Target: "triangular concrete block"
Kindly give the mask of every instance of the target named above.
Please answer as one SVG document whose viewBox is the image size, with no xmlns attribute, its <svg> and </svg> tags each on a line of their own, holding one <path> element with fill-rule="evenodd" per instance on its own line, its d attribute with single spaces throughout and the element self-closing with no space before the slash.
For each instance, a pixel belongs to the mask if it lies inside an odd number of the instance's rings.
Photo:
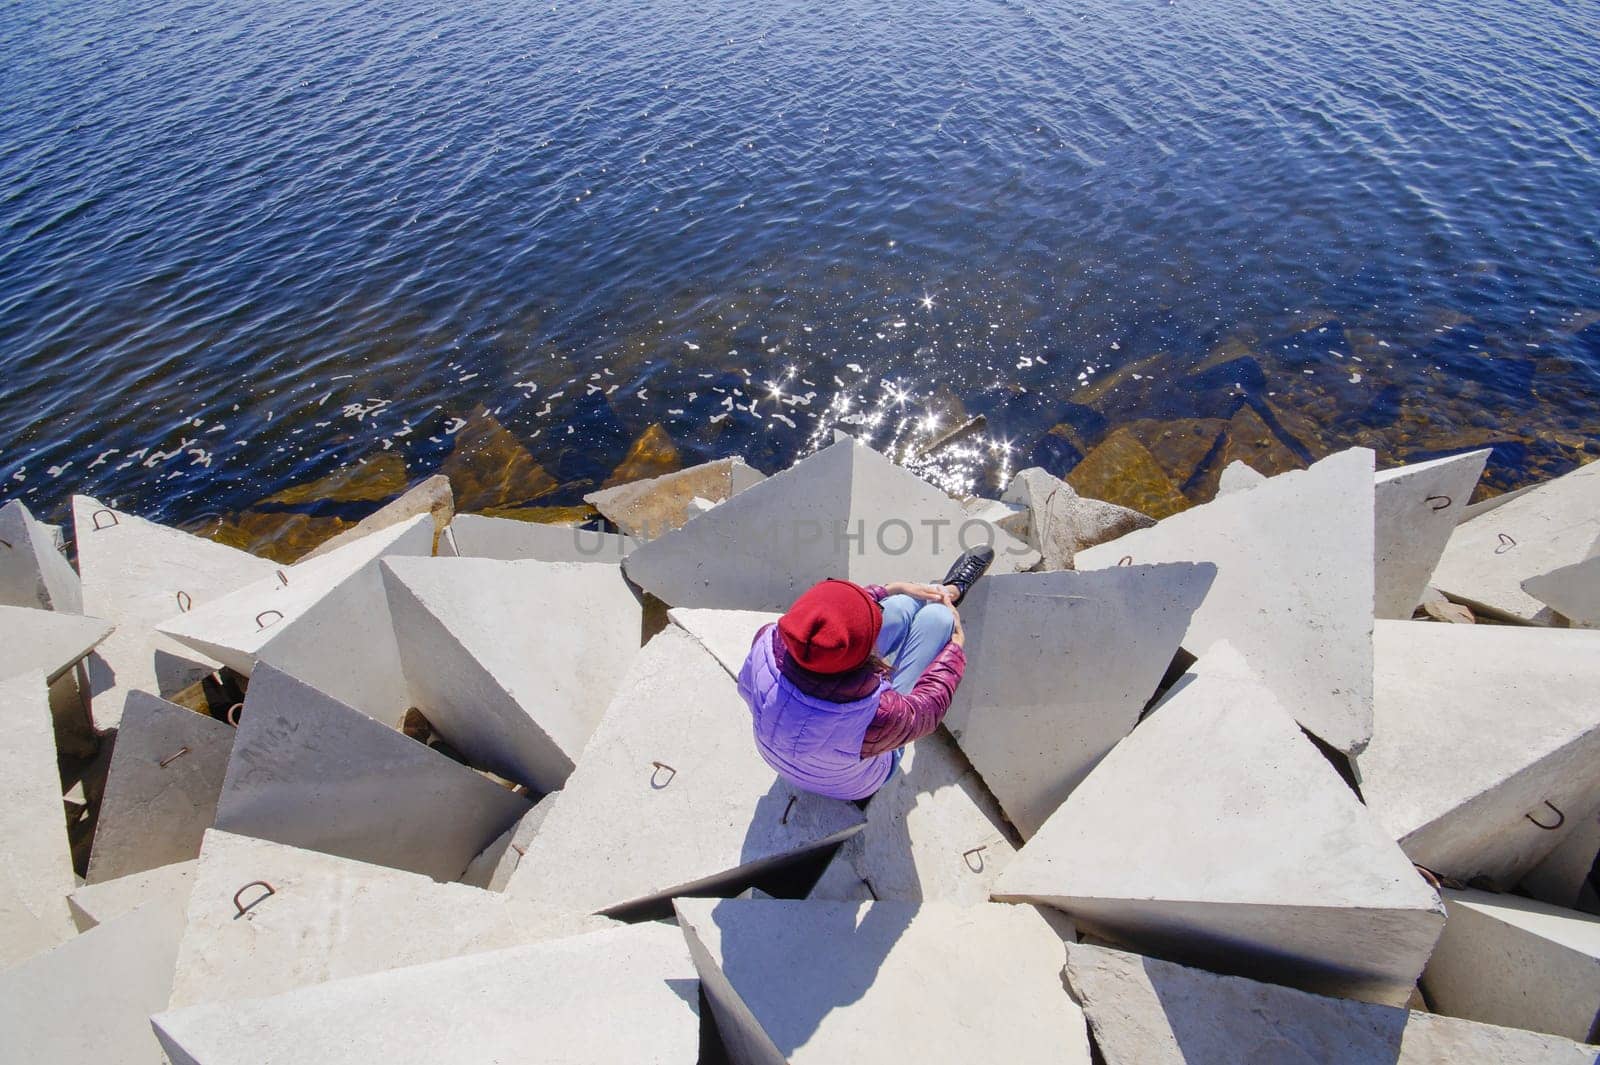
<svg viewBox="0 0 1600 1065">
<path fill-rule="evenodd" d="M 1024 838 L 1030 837 L 1105 754 L 1133 728 L 1172 662 L 1191 617 L 1201 605 L 1217 571 L 1210 565 L 1119 566 L 1100 571 L 990 576 L 975 585 L 960 608 L 967 632 L 965 674 L 944 722 Z"/>
<path fill-rule="evenodd" d="M 1083 1013 L 1061 987 L 1064 946 L 1047 922 L 1029 907 L 974 905 L 689 899 L 673 903 L 719 1029 L 733 1065 L 865 1062 L 971 1063 L 1001 1059 L 1014 1065 L 1088 1063 L 1091 1059 Z"/>
<path fill-rule="evenodd" d="M 1490 455 L 1488 448 L 1377 472 L 1375 476 L 1375 617 L 1403 620 L 1411 617 Z"/>
<path fill-rule="evenodd" d="M 278 567 L 269 560 L 110 508 L 87 496 L 73 497 L 75 535 L 85 612 L 114 622 L 117 630 L 92 655 L 89 669 L 97 727 L 116 728 L 129 691 L 140 690 L 166 697 L 177 693 L 216 668 L 215 661 L 157 632 L 155 626 L 167 619 L 198 608 L 255 581 L 270 577 Z"/>
<path fill-rule="evenodd" d="M 474 763 L 544 793 L 562 787 L 637 653 L 643 608 L 616 567 L 606 565 L 441 558 L 385 560 L 383 569 L 400 657 L 412 700 L 441 734 Z"/>
<path fill-rule="evenodd" d="M 906 748 L 899 768 L 867 804 L 865 829 L 844 842 L 809 895 L 813 899 L 840 900 L 866 899 L 951 902 L 972 905 L 988 901 L 992 884 L 1017 852 L 999 806 L 952 740 L 941 730 Z"/>
<path fill-rule="evenodd" d="M 0 968 L 47 950 L 76 932 L 65 900 L 76 884 L 62 802 L 62 789 L 46 685 L 41 672 L 0 680 L 0 763 L 0 845 L 5 860 L 0 860 Z"/>
<path fill-rule="evenodd" d="M 583 498 L 627 535 L 647 540 L 680 528 L 693 516 L 689 505 L 698 496 L 716 505 L 766 478 L 749 466 L 739 456 L 717 460 L 656 477 L 634 481 L 588 494 Z"/>
<path fill-rule="evenodd" d="M 698 982 L 680 932 L 664 924 L 647 923 L 325 983 L 262 999 L 212 1003 L 156 1015 L 151 1024 L 174 1065 L 354 1065 L 436 1065 L 443 1062 L 559 1062 L 579 1065 L 648 1062 L 664 1065 L 695 1065 L 699 1050 Z"/>
<path fill-rule="evenodd" d="M 456 516 L 450 527 L 449 536 L 459 557 L 555 562 L 618 563 L 637 544 L 632 538 L 581 528 L 470 514 Z"/>
<path fill-rule="evenodd" d="M 1557 906 L 1600 915 L 1600 898 L 1596 891 L 1596 880 L 1590 877 L 1600 857 L 1600 810 L 1579 819 L 1575 827 L 1550 854 L 1521 879 L 1519 890 L 1535 899 Z"/>
<path fill-rule="evenodd" d="M 78 575 L 57 548 L 49 527 L 37 521 L 20 500 L 14 500 L 0 507 L 0 605 L 52 610 L 68 613 L 83 613 L 81 584 Z"/>
<path fill-rule="evenodd" d="M 1225 467 L 1220 475 L 1217 498 L 1252 488 L 1266 481 L 1267 477 L 1241 460 L 1236 460 Z"/>
<path fill-rule="evenodd" d="M 455 881 L 475 856 L 529 809 L 529 801 L 475 772 L 264 664 L 252 679 L 218 807 L 216 828 L 423 874 L 442 881 Z"/>
<path fill-rule="evenodd" d="M 782 615 L 776 613 L 756 611 L 673 608 L 668 611 L 669 620 L 690 635 L 722 665 L 736 679 L 752 647 L 757 632 L 768 625 L 777 622 Z"/>
<path fill-rule="evenodd" d="M 750 715 L 730 675 L 686 633 L 669 626 L 641 651 L 556 804 L 512 876 L 508 892 L 542 900 L 557 908 L 583 912 L 603 912 L 724 886 L 738 886 L 770 868 L 840 842 L 860 829 L 865 820 L 855 805 L 807 793 L 782 782 L 760 758 L 751 737 Z"/>
<path fill-rule="evenodd" d="M 1493 1062 L 1499 1065 L 1594 1065 L 1597 1049 L 1546 1036 L 1374 1004 L 1323 997 L 1275 985 L 1211 973 L 1087 944 L 1069 944 L 1065 979 L 1085 1012 L 1105 1065 L 1237 1065 L 1244 1062 L 1278 1065 L 1447 1065 L 1470 1062 Z"/>
<path fill-rule="evenodd" d="M 1221 640 L 1230 641 L 1306 729 L 1343 753 L 1357 753 L 1372 737 L 1372 657 L 1374 525 L 1373 454 L 1359 447 L 1325 458 L 1306 470 L 1281 474 L 1253 488 L 1171 516 L 1153 527 L 1079 554 L 1078 570 L 1105 568 L 1122 562 L 1206 561 L 1216 563 L 1218 576 L 1202 607 L 1192 617 L 1184 648 L 1200 656 Z"/>
<path fill-rule="evenodd" d="M 169 992 L 183 919 L 182 906 L 167 900 L 150 903 L 109 921 L 22 964 L 0 972 L 0 1031 L 5 1032 L 4 1055 L 7 1061 L 37 1063 L 95 1063 L 99 1065 L 165 1065 L 166 1060 L 150 1028 L 149 1015 L 163 1008 Z"/>
<path fill-rule="evenodd" d="M 113 624 L 98 618 L 25 607 L 0 606 L 0 678 L 36 671 L 44 673 L 48 682 L 54 682 L 84 658 L 112 632 Z"/>
<path fill-rule="evenodd" d="M 450 525 L 454 514 L 454 501 L 449 479 L 445 474 L 435 474 L 404 493 L 351 528 L 333 537 L 306 554 L 300 561 L 306 561 L 327 555 L 366 536 L 392 527 L 422 514 L 429 514 L 433 521 L 436 544 L 444 529 Z"/>
<path fill-rule="evenodd" d="M 1466 603 L 1481 614 L 1540 624 L 1550 624 L 1553 610 L 1524 589 L 1521 582 L 1585 560 L 1600 535 L 1600 462 L 1590 462 L 1457 527 L 1433 575 L 1432 583 L 1453 599 Z"/>
<path fill-rule="evenodd" d="M 1376 727 L 1373 744 L 1356 761 L 1362 792 L 1371 809 L 1412 860 L 1440 874 L 1467 881 L 1482 876 L 1505 888 L 1513 885 L 1561 842 L 1585 811 L 1600 806 L 1600 781 L 1591 770 L 1600 757 L 1600 633 L 1483 625 L 1446 625 L 1424 622 L 1379 622 L 1376 631 Z"/>
<path fill-rule="evenodd" d="M 77 928 L 82 931 L 110 921 L 149 903 L 165 901 L 182 908 L 186 907 L 197 866 L 197 860 L 189 860 L 159 867 L 97 884 L 88 884 L 77 889 L 67 899 Z"/>
<path fill-rule="evenodd" d="M 277 638 L 338 585 L 378 557 L 431 556 L 433 549 L 432 521 L 427 515 L 420 515 L 396 526 L 376 532 L 322 557 L 280 569 L 272 575 L 161 624 L 158 630 L 248 676 L 253 671 L 257 654 L 267 642 Z"/>
<path fill-rule="evenodd" d="M 866 446 L 847 440 L 834 443 L 783 472 L 757 484 L 681 528 L 637 548 L 623 563 L 630 579 L 671 606 L 780 611 L 814 583 L 831 576 L 868 584 L 942 575 L 963 546 L 992 542 L 998 554 L 991 573 L 1028 569 L 1039 556 L 1019 540 L 969 516 L 959 502 Z"/>
<path fill-rule="evenodd" d="M 138 691 L 129 694 L 111 761 L 86 878 L 93 885 L 197 857 L 205 830 L 212 826 L 236 731 L 225 723 Z"/>
<path fill-rule="evenodd" d="M 1583 561 L 1526 579 L 1522 583 L 1523 590 L 1545 604 L 1568 621 L 1574 628 L 1600 628 L 1600 554 L 1595 553 L 1600 546 L 1598 541 L 1591 549 L 1591 556 Z"/>
<path fill-rule="evenodd" d="M 560 793 L 552 792 L 540 799 L 519 821 L 476 857 L 463 874 L 460 883 L 485 890 L 498 892 L 506 890 L 511 876 L 552 809 Z"/>
<path fill-rule="evenodd" d="M 562 914 L 525 901 L 456 884 L 439 884 L 423 876 L 214 830 L 207 834 L 189 903 L 170 1004 L 175 1009 L 205 1002 L 263 998 L 309 985 L 595 931 L 613 924 L 604 918 Z"/>
<path fill-rule="evenodd" d="M 1311 991 L 1396 1004 L 1405 1002 L 1444 923 L 1438 897 L 1238 654 L 1223 644 L 1213 649 L 1146 720 L 1082 783 L 998 879 L 996 897 L 1046 903 L 1066 910 L 1083 930 L 1168 958 L 1223 971 L 1246 972 Z"/>
<path fill-rule="evenodd" d="M 1549 1034 L 1583 1042 L 1600 1042 L 1600 919 L 1528 899 L 1473 890 L 1445 891 L 1449 922 L 1422 980 L 1422 988 L 1436 1012 L 1477 1021 Z"/>
</svg>

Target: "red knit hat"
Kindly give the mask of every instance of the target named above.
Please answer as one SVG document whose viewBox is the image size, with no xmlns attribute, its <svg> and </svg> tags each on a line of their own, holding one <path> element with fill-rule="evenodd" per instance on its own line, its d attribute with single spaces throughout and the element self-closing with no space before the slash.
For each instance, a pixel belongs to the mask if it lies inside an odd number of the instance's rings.
<svg viewBox="0 0 1600 1065">
<path fill-rule="evenodd" d="M 798 664 L 811 671 L 826 674 L 842 673 L 862 665 L 872 653 L 882 625 L 882 612 L 877 602 L 860 586 L 847 581 L 828 579 L 814 586 L 797 599 L 790 609 L 778 622 L 779 632 L 788 650 Z"/>
</svg>

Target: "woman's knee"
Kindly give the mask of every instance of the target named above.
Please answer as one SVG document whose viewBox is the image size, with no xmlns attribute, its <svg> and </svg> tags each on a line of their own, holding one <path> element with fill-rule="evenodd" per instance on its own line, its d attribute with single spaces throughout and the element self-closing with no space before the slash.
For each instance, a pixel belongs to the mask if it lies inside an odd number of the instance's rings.
<svg viewBox="0 0 1600 1065">
<path fill-rule="evenodd" d="M 918 611 L 912 625 L 921 632 L 941 636 L 947 641 L 954 629 L 954 616 L 950 608 L 942 603 L 927 603 Z"/>
</svg>

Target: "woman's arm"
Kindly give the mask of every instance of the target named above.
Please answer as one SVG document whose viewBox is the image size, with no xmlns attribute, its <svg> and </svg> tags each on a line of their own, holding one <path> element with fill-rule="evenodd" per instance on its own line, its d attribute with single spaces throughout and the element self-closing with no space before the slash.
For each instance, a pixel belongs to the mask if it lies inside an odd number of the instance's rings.
<svg viewBox="0 0 1600 1065">
<path fill-rule="evenodd" d="M 952 640 L 923 672 L 908 695 L 887 687 L 881 695 L 879 706 L 863 740 L 862 757 L 867 758 L 904 746 L 934 732 L 941 724 L 964 673 L 965 655 L 962 644 Z"/>
</svg>

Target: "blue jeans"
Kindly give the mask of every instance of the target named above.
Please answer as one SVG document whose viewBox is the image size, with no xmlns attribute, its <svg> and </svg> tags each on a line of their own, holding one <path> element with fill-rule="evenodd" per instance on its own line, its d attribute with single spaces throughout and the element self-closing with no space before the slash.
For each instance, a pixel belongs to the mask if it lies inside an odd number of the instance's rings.
<svg viewBox="0 0 1600 1065">
<path fill-rule="evenodd" d="M 919 677 L 945 647 L 953 634 L 954 620 L 950 609 L 941 603 L 924 601 L 907 595 L 892 595 L 882 601 L 883 624 L 876 645 L 876 652 L 892 666 L 891 686 L 902 694 L 909 694 Z"/>
</svg>

